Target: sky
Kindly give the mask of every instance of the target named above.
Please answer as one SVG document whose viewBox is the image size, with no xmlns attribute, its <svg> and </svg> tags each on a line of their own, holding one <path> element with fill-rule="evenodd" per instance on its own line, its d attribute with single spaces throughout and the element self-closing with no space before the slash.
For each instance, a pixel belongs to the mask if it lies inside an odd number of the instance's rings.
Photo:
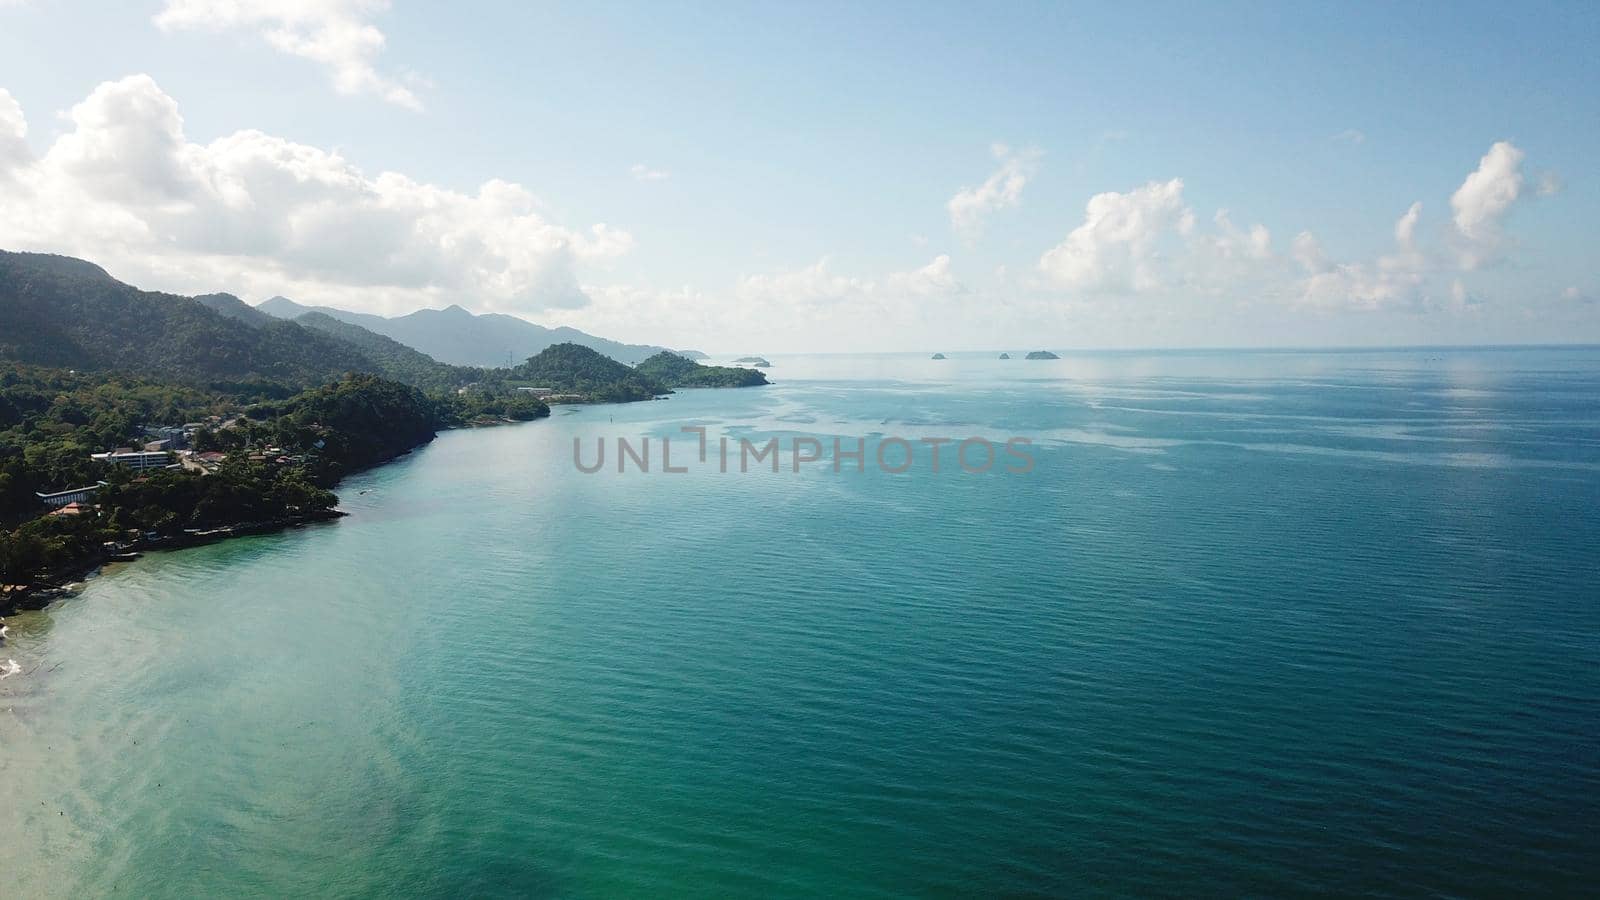
<svg viewBox="0 0 1600 900">
<path fill-rule="evenodd" d="M 632 341 L 734 353 L 1600 342 L 1600 3 L 834 4 L 427 2 L 412 0 L 0 0 L 0 248 L 80 255 L 136 286 L 187 294 L 230 291 L 253 303 L 274 296 L 390 315 L 453 304 Z"/>
</svg>

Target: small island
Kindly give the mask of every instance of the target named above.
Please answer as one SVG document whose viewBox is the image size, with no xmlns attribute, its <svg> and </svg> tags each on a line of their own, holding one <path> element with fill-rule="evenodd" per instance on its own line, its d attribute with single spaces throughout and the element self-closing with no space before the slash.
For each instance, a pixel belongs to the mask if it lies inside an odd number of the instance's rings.
<svg viewBox="0 0 1600 900">
<path fill-rule="evenodd" d="M 746 356 L 734 360 L 734 364 L 753 366 L 759 368 L 771 367 L 772 364 L 767 360 L 758 356 Z"/>
<path fill-rule="evenodd" d="M 761 386 L 769 383 L 765 375 L 753 369 L 738 367 L 706 366 L 677 354 L 662 352 L 643 361 L 636 366 L 634 371 L 669 388 L 707 387 L 712 388 Z"/>
<path fill-rule="evenodd" d="M 999 355 L 998 359 L 1003 360 L 1007 360 L 1011 359 L 1009 353 L 1003 352 Z"/>
<path fill-rule="evenodd" d="M 1059 356 L 1049 351 L 1041 351 L 1032 351 L 1026 355 L 1026 359 L 1031 360 L 1052 360 L 1059 359 Z"/>
<path fill-rule="evenodd" d="M 931 359 L 936 360 L 945 360 L 946 356 L 942 353 L 936 353 L 932 355 Z"/>
</svg>

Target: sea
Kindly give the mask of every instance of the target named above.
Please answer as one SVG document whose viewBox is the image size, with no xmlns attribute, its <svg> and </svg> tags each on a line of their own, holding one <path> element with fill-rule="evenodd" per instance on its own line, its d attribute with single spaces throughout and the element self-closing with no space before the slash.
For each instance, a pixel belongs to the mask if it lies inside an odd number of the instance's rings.
<svg viewBox="0 0 1600 900">
<path fill-rule="evenodd" d="M 1591 896 L 1600 882 L 1600 347 L 1065 353 L 1056 361 L 982 354 L 771 357 L 768 388 L 682 391 L 652 403 L 560 407 L 540 422 L 446 433 L 406 457 L 343 482 L 340 521 L 114 564 L 47 610 L 9 617 L 0 660 L 0 884 L 4 897 L 320 897 Z"/>
</svg>

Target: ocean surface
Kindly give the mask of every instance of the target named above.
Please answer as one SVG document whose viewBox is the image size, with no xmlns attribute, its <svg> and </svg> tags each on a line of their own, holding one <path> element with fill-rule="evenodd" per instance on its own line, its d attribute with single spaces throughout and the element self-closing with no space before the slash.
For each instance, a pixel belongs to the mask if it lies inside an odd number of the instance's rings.
<svg viewBox="0 0 1600 900">
<path fill-rule="evenodd" d="M 409 457 L 344 482 L 342 521 L 115 565 L 48 611 L 13 616 L 0 655 L 19 671 L 0 681 L 0 895 L 11 897 L 473 897 L 1298 895 L 1461 896 L 1592 894 L 1600 880 L 1600 348 L 1074 355 L 1055 362 L 989 356 L 775 357 L 768 389 L 681 392 L 667 401 L 570 409 L 530 425 L 448 433 Z M 965 473 L 946 455 L 936 474 L 921 443 L 907 472 L 880 472 L 872 453 L 883 438 L 1030 438 L 1031 472 Z M 717 439 L 783 439 L 781 470 L 719 471 Z M 615 472 L 614 439 L 651 437 L 651 472 Z M 605 471 L 584 475 L 573 464 L 573 438 L 611 443 Z M 832 438 L 867 440 L 866 472 L 831 464 Z M 825 457 L 792 470 L 794 437 L 817 437 Z M 706 427 L 713 450 L 703 465 L 684 426 Z M 661 472 L 660 439 L 674 438 L 676 473 Z"/>
</svg>

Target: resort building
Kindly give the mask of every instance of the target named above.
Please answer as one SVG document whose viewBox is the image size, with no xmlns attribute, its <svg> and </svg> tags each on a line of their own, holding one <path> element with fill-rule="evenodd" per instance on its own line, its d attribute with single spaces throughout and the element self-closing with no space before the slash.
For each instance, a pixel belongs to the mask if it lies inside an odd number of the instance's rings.
<svg viewBox="0 0 1600 900">
<path fill-rule="evenodd" d="M 170 453 L 163 451 L 150 451 L 126 449 L 121 449 L 103 453 L 91 454 L 91 458 L 98 461 L 126 466 L 137 471 L 158 468 L 165 468 L 172 465 L 172 458 Z"/>
<path fill-rule="evenodd" d="M 66 489 L 60 492 L 46 493 L 35 493 L 40 502 L 48 506 L 59 508 L 76 503 L 89 503 L 100 488 L 107 484 L 101 481 L 98 485 Z"/>
</svg>

